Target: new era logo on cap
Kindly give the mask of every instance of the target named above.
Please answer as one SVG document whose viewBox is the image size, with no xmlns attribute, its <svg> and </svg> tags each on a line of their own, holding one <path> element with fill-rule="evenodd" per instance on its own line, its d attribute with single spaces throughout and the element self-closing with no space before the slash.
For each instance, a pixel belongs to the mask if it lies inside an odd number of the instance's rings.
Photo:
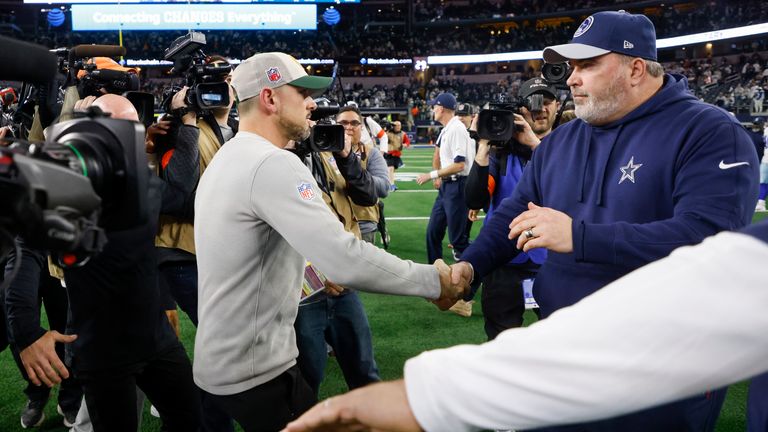
<svg viewBox="0 0 768 432">
<path fill-rule="evenodd" d="M 549 63 L 559 63 L 573 59 L 587 59 L 613 52 L 655 61 L 657 60 L 655 28 L 653 24 L 645 15 L 628 13 L 624 11 L 616 12 L 599 12 L 585 19 L 574 34 L 571 43 L 544 48 L 543 56 L 545 61 Z"/>
</svg>

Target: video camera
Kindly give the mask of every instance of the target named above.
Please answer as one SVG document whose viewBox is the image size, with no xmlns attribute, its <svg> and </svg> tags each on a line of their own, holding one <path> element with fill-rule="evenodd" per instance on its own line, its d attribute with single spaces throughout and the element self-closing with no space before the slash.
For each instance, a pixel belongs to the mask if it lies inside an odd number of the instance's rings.
<svg viewBox="0 0 768 432">
<path fill-rule="evenodd" d="M 206 64 L 206 57 L 201 48 L 206 45 L 206 39 L 203 33 L 189 31 L 187 35 L 178 38 L 165 50 L 164 60 L 174 60 L 174 66 L 169 74 L 185 76 L 187 90 L 185 101 L 189 109 L 201 115 L 206 111 L 211 109 L 228 107 L 230 103 L 230 92 L 226 77 L 231 71 L 231 65 L 222 65 Z M 164 92 L 161 106 L 166 112 L 170 112 L 171 100 L 176 93 L 181 90 L 181 86 L 173 86 Z"/>
<path fill-rule="evenodd" d="M 314 99 L 317 107 L 312 113 L 310 119 L 316 122 L 315 126 L 311 130 L 310 136 L 305 140 L 296 144 L 295 152 L 302 158 L 311 152 L 338 152 L 344 150 L 345 136 L 344 127 L 335 123 L 334 117 L 340 110 L 339 104 L 323 97 Z"/>
<path fill-rule="evenodd" d="M 128 229 L 146 223 L 148 219 L 147 195 L 149 176 L 144 148 L 144 131 L 141 125 L 133 122 L 108 118 L 96 107 L 90 107 L 86 116 L 50 126 L 45 143 L 30 143 L 13 139 L 4 140 L 8 147 L 0 146 L 0 194 L 4 197 L 0 204 L 0 259 L 13 247 L 15 235 L 22 236 L 27 244 L 33 247 L 66 254 L 59 256 L 59 263 L 68 266 L 81 265 L 105 246 L 107 231 Z M 0 79 L 24 79 L 27 75 L 36 82 L 46 82 L 56 75 L 55 56 L 42 47 L 0 36 L 0 43 L 15 57 L 26 56 L 31 60 L 21 66 L 29 68 L 27 72 L 16 64 L 9 65 L 0 58 Z M 41 71 L 41 66 L 50 68 Z"/>
<path fill-rule="evenodd" d="M 477 128 L 478 136 L 482 139 L 488 139 L 491 146 L 504 148 L 521 157 L 530 158 L 532 152 L 530 148 L 521 144 L 514 138 L 516 133 L 522 131 L 514 122 L 514 114 L 522 114 L 521 108 L 526 107 L 531 113 L 541 111 L 544 103 L 542 94 L 534 94 L 526 98 L 519 98 L 506 102 L 502 96 L 498 102 L 490 103 L 488 109 L 481 110 L 478 115 Z"/>
</svg>

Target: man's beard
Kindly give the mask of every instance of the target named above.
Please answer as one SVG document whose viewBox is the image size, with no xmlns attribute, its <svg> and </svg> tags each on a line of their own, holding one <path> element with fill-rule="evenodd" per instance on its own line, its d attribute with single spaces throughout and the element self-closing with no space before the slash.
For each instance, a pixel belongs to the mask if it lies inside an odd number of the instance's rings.
<svg viewBox="0 0 768 432">
<path fill-rule="evenodd" d="M 585 102 L 579 104 L 575 104 L 575 113 L 577 117 L 590 124 L 604 124 L 605 120 L 617 112 L 621 105 L 621 101 L 625 94 L 623 90 L 627 79 L 622 75 L 618 73 L 610 81 L 610 85 L 602 90 L 601 95 L 589 94 Z"/>
<path fill-rule="evenodd" d="M 309 138 L 310 134 L 310 129 L 306 120 L 301 124 L 293 123 L 283 115 L 279 115 L 278 119 L 278 123 L 283 130 L 286 138 L 298 142 L 304 141 L 305 139 Z"/>
</svg>

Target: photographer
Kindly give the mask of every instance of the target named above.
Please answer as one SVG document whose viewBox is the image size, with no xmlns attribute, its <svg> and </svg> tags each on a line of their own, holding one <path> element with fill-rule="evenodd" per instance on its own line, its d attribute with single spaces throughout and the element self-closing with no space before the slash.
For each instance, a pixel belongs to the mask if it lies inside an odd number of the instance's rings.
<svg viewBox="0 0 768 432">
<path fill-rule="evenodd" d="M 178 199 L 183 200 L 186 214 L 181 217 L 169 214 L 161 214 L 155 244 L 157 248 L 161 290 L 165 295 L 169 295 L 188 316 L 193 324 L 197 326 L 198 283 L 194 239 L 194 194 L 199 178 L 222 145 L 236 133 L 238 124 L 230 115 L 235 98 L 229 85 L 231 74 L 226 73 L 216 78 L 229 86 L 229 102 L 227 106 L 204 110 L 199 107 L 187 104 L 188 87 L 184 87 L 173 96 L 170 103 L 170 112 L 163 120 L 168 122 L 170 132 L 156 145 L 160 178 L 169 184 L 178 184 L 191 192 Z M 202 431 L 230 432 L 234 427 L 231 418 L 214 404 L 205 392 L 201 392 L 202 414 Z M 177 159 L 186 157 L 176 152 L 179 147 L 193 149 L 195 172 L 184 172 L 177 168 L 189 165 L 190 161 Z M 206 63 L 216 67 L 230 65 L 222 56 L 211 56 Z"/>
<path fill-rule="evenodd" d="M 521 177 L 530 157 L 527 153 L 516 151 L 511 142 L 499 147 L 491 147 L 488 140 L 479 139 L 475 162 L 468 176 L 465 194 L 467 205 L 470 209 L 469 220 L 476 221 L 478 210 L 487 208 L 485 222 L 489 221 L 494 211 L 506 197 L 511 196 Z M 482 300 L 481 304 L 485 323 L 485 330 L 489 340 L 494 339 L 502 330 L 522 326 L 525 308 L 522 284 L 523 280 L 533 278 L 546 257 L 546 249 L 535 249 L 527 253 L 521 253 L 506 265 L 497 269 L 486 276 L 483 280 Z M 520 108 L 521 114 L 515 114 L 516 134 L 512 140 L 532 150 L 537 147 L 541 140 L 551 132 L 560 103 L 557 99 L 557 90 L 542 78 L 532 78 L 521 85 L 520 96 L 525 100 L 535 94 L 543 95 L 544 101 L 540 111 L 532 112 L 525 107 Z"/>
<path fill-rule="evenodd" d="M 332 347 L 350 390 L 381 380 L 374 357 L 371 332 L 364 308 L 356 292 L 345 289 L 335 284 L 330 284 L 330 288 L 300 305 L 295 325 L 299 356 L 297 360 L 303 376 L 317 396 L 324 375 L 327 358 L 326 343 Z M 388 185 L 383 159 L 380 152 L 372 147 L 361 143 L 362 116 L 357 108 L 346 105 L 336 116 L 337 122 L 345 128 L 345 150 L 332 155 L 327 152 L 311 154 L 313 172 L 328 206 L 345 226 L 345 231 L 352 233 L 358 238 L 373 243 L 378 214 L 377 198 L 388 193 Z"/>
<path fill-rule="evenodd" d="M 72 343 L 72 356 L 67 362 L 82 385 L 94 431 L 135 431 L 138 426 L 136 407 L 137 386 L 143 390 L 160 412 L 166 429 L 181 431 L 195 430 L 199 424 L 199 397 L 191 379 L 191 365 L 184 349 L 174 335 L 160 306 L 157 285 L 158 279 L 153 241 L 161 200 L 162 186 L 158 180 L 151 180 L 148 193 L 150 214 L 146 224 L 132 229 L 107 231 L 107 243 L 103 250 L 84 265 L 65 269 L 64 274 L 69 298 L 71 335 L 46 334 L 27 348 L 33 355 L 27 360 L 22 350 L 22 361 L 33 382 L 51 384 L 69 376 L 68 369 L 56 361 L 53 340 Z M 128 120 L 138 121 L 138 115 L 128 99 L 112 94 L 97 98 L 93 105 Z M 21 273 L 34 276 L 45 270 L 45 257 L 38 251 L 23 249 Z M 29 276 L 14 281 L 9 288 L 9 293 L 18 288 L 30 292 Z M 8 304 L 9 320 L 17 315 L 18 306 L 9 294 Z"/>
<path fill-rule="evenodd" d="M 387 131 L 388 143 L 388 148 L 384 156 L 388 170 L 390 186 L 390 190 L 393 191 L 397 190 L 395 179 L 394 172 L 403 165 L 401 157 L 403 147 L 410 147 L 410 140 L 407 134 L 402 129 L 402 125 L 400 121 L 395 121 L 391 123 L 392 129 Z"/>
</svg>

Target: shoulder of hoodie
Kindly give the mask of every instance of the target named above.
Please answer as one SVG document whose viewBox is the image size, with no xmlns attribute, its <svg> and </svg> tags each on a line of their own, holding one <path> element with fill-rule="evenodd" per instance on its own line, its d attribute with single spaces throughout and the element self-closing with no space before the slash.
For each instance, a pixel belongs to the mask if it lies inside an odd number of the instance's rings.
<svg viewBox="0 0 768 432">
<path fill-rule="evenodd" d="M 722 126 L 735 127 L 739 130 L 743 129 L 737 119 L 731 114 L 723 109 L 702 101 L 694 95 L 687 91 L 688 85 L 687 80 L 684 76 L 675 74 L 666 74 L 670 79 L 674 79 L 677 81 L 671 85 L 674 87 L 682 87 L 684 81 L 685 89 L 681 88 L 674 89 L 679 93 L 686 92 L 685 97 L 681 99 L 665 105 L 660 108 L 654 115 L 660 115 L 672 111 L 675 120 L 684 120 L 679 122 L 680 128 L 695 131 L 697 135 L 708 135 L 713 130 Z"/>
<path fill-rule="evenodd" d="M 277 164 L 287 169 L 296 170 L 306 166 L 292 152 L 278 147 L 265 138 L 253 133 L 239 132 L 236 136 L 231 139 L 217 152 L 216 156 L 220 156 L 228 160 L 243 161 L 251 172 L 256 175 L 261 168 L 267 163 L 272 164 Z"/>
</svg>

